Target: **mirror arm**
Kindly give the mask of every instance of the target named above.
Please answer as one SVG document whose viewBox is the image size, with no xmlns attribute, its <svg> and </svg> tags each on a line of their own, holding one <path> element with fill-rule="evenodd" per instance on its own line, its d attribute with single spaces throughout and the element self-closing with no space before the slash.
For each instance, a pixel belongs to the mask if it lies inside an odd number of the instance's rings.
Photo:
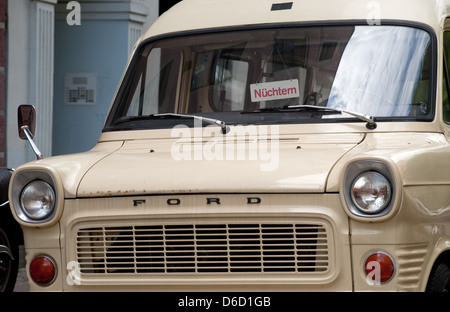
<svg viewBox="0 0 450 312">
<path fill-rule="evenodd" d="M 23 131 L 27 138 L 36 156 L 37 160 L 43 159 L 43 156 L 39 149 L 35 143 L 33 139 L 33 136 L 28 126 L 26 125 L 25 125 L 21 127 L 22 132 Z"/>
</svg>

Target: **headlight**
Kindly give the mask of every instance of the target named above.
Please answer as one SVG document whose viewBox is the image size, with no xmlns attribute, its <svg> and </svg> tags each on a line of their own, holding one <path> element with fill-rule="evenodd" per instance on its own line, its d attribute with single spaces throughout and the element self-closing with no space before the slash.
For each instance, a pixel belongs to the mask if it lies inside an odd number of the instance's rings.
<svg viewBox="0 0 450 312">
<path fill-rule="evenodd" d="M 357 209 L 366 214 L 377 214 L 387 207 L 391 199 L 391 186 L 387 178 L 377 172 L 365 172 L 356 177 L 356 178 L 352 184 L 351 189 L 351 198 Z"/>
<path fill-rule="evenodd" d="M 56 223 L 62 215 L 64 199 L 64 190 L 60 179 L 58 173 L 51 168 L 34 168 L 30 169 L 25 166 L 16 169 L 11 179 L 9 190 L 9 198 L 12 211 L 16 219 L 21 225 L 41 227 L 45 227 L 50 226 Z"/>
<path fill-rule="evenodd" d="M 20 203 L 24 213 L 30 218 L 36 220 L 41 220 L 46 218 L 51 215 L 54 209 L 55 205 L 55 192 L 53 188 L 46 182 L 39 180 L 35 180 L 30 183 L 23 188 L 20 198 Z"/>
<path fill-rule="evenodd" d="M 350 163 L 347 167 L 341 189 L 343 202 L 351 216 L 360 219 L 384 220 L 389 216 L 393 216 L 393 208 L 398 208 L 399 197 L 398 190 L 391 168 L 385 162 L 374 160 L 361 160 Z"/>
</svg>

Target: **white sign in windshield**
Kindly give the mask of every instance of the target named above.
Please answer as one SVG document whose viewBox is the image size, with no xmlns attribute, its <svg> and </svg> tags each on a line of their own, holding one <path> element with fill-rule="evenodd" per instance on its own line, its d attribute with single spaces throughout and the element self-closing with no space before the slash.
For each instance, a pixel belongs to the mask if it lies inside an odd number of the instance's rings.
<svg viewBox="0 0 450 312">
<path fill-rule="evenodd" d="M 299 84 L 298 79 L 293 79 L 291 80 L 277 81 L 271 82 L 252 84 L 250 85 L 251 99 L 252 102 L 256 102 L 274 100 L 293 98 L 299 98 Z"/>
</svg>

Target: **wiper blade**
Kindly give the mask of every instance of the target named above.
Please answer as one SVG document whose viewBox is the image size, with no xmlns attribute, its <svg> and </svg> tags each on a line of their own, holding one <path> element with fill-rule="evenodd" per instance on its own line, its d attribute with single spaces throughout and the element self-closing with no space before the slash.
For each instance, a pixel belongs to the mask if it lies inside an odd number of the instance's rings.
<svg viewBox="0 0 450 312">
<path fill-rule="evenodd" d="M 294 109 L 301 108 L 317 110 L 332 111 L 337 112 L 342 114 L 343 113 L 350 115 L 359 119 L 367 122 L 366 127 L 371 130 L 376 129 L 377 126 L 373 117 L 362 113 L 354 112 L 338 108 L 330 107 L 315 106 L 309 105 L 296 105 L 292 106 L 285 106 L 289 109 Z"/>
<path fill-rule="evenodd" d="M 363 121 L 367 122 L 366 127 L 371 130 L 375 129 L 377 126 L 373 117 L 360 113 L 350 111 L 337 108 L 329 107 L 318 106 L 306 105 L 291 105 L 293 106 L 274 107 L 262 108 L 250 111 L 244 111 L 241 113 L 248 113 L 271 112 L 285 112 L 294 110 L 295 111 L 309 111 L 313 110 L 314 111 L 333 112 L 342 114 L 343 113 L 350 115 L 359 119 Z"/>
<path fill-rule="evenodd" d="M 185 114 L 167 113 L 162 113 L 158 114 L 155 114 L 135 116 L 128 116 L 120 118 L 115 122 L 116 125 L 135 121 L 142 121 L 154 119 L 172 118 L 181 119 L 195 119 L 215 125 L 221 127 L 223 135 L 229 132 L 229 128 L 226 123 L 220 120 L 205 117 L 194 115 Z"/>
<path fill-rule="evenodd" d="M 167 113 L 162 113 L 160 114 L 153 114 L 149 116 L 156 117 L 161 117 L 163 118 L 168 117 L 172 118 L 189 119 L 195 119 L 214 125 L 221 127 L 223 135 L 229 132 L 229 128 L 226 124 L 226 123 L 220 120 L 194 115 L 185 114 Z"/>
</svg>

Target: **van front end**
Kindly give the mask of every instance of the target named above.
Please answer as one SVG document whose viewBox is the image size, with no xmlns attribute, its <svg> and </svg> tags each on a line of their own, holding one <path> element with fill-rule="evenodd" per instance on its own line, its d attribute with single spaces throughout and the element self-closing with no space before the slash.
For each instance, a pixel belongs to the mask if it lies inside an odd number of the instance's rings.
<svg viewBox="0 0 450 312">
<path fill-rule="evenodd" d="M 448 229 L 439 225 L 450 220 L 443 206 L 429 204 L 445 192 L 445 187 L 433 185 L 434 194 L 428 194 L 429 186 L 412 184 L 418 175 L 407 176 L 410 185 L 404 185 L 400 173 L 415 162 L 425 161 L 410 157 L 421 147 L 444 156 L 449 148 L 440 135 L 428 135 L 424 142 L 422 134 L 402 134 L 350 135 L 316 135 L 298 140 L 284 138 L 279 148 L 281 162 L 294 161 L 299 165 L 288 166 L 289 170 L 263 171 L 252 161 L 173 161 L 172 166 L 160 166 L 161 161 L 168 158 L 175 140 L 164 149 L 160 139 L 156 139 L 161 149 L 149 150 L 156 144 L 151 140 L 125 143 L 114 151 L 118 144 L 102 143 L 109 148 L 94 153 L 102 159 L 93 165 L 84 162 L 85 154 L 64 157 L 67 166 L 55 169 L 61 157 L 46 159 L 17 170 L 13 177 L 13 189 L 28 188 L 33 181 L 45 179 L 55 192 L 55 207 L 48 217 L 40 220 L 21 220 L 27 247 L 27 270 L 31 290 L 42 291 L 346 291 L 424 291 L 432 260 L 437 257 L 435 245 L 444 243 L 442 236 Z M 15 209 L 22 209 L 26 191 L 20 191 L 21 202 L 12 200 Z M 79 177 L 73 168 L 92 167 L 83 177 Z M 230 165 L 240 168 L 232 173 L 233 179 L 223 178 Z M 142 175 L 140 161 L 156 167 Z M 184 189 L 184 180 L 196 180 L 191 189 Z M 168 191 L 165 186 L 174 185 L 176 180 L 180 188 Z M 397 156 L 395 160 L 384 156 L 388 150 Z M 327 161 L 320 159 L 316 154 L 326 154 Z M 362 198 L 367 203 L 366 210 L 360 206 Z M 36 195 L 36 201 L 51 202 Z M 403 143 L 393 147 L 393 140 Z M 278 181 L 271 186 L 264 181 Z M 367 179 L 375 180 L 362 186 Z M 300 171 L 308 174 L 299 176 Z"/>
<path fill-rule="evenodd" d="M 443 0 L 429 2 L 412 1 L 377 0 L 375 17 L 364 1 L 294 0 L 282 4 L 264 0 L 184 0 L 158 19 L 136 45 L 113 102 L 97 145 L 85 153 L 43 158 L 33 144 L 38 160 L 19 167 L 14 173 L 9 192 L 12 212 L 23 228 L 30 290 L 42 291 L 446 291 L 450 290 L 450 165 L 450 108 L 447 64 L 450 60 L 450 35 L 450 23 L 445 20 L 450 4 Z M 34 109 L 27 105 L 19 116 L 29 117 L 19 129 L 30 141 L 33 136 Z"/>
</svg>

